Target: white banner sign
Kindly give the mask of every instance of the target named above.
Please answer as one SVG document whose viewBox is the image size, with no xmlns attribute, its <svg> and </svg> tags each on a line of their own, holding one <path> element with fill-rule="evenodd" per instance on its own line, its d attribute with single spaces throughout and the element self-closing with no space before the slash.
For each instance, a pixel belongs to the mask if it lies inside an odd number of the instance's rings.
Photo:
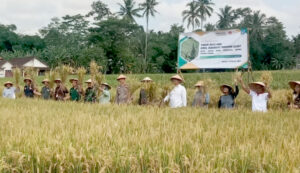
<svg viewBox="0 0 300 173">
<path fill-rule="evenodd" d="M 247 29 L 235 29 L 231 30 L 210 32 L 198 32 L 184 33 L 180 35 L 179 42 L 178 65 L 179 69 L 227 69 L 244 68 L 248 68 L 248 34 Z"/>
</svg>

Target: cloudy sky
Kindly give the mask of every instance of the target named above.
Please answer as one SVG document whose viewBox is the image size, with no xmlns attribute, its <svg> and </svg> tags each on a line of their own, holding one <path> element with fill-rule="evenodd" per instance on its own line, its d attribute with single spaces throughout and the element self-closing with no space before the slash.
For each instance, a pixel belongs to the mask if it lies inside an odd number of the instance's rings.
<svg viewBox="0 0 300 173">
<path fill-rule="evenodd" d="M 90 9 L 90 5 L 95 0 L 0 0 L 0 23 L 5 24 L 16 24 L 18 28 L 18 33 L 30 34 L 34 34 L 38 32 L 38 30 L 49 23 L 51 18 L 56 17 L 61 17 L 67 14 L 74 15 L 79 13 L 86 14 Z M 256 10 L 261 10 L 269 16 L 274 16 L 278 18 L 283 22 L 289 36 L 300 34 L 300 22 L 299 18 L 300 14 L 300 0 L 222 0 L 212 0 L 215 4 L 215 11 L 218 11 L 222 7 L 229 5 L 235 7 L 250 7 Z M 181 14 L 185 7 L 186 3 L 192 0 L 158 0 L 160 3 L 157 9 L 159 12 L 155 18 L 151 19 L 150 24 L 150 28 L 156 30 L 168 31 L 171 24 L 177 23 L 182 25 L 182 19 Z M 124 0 L 103 0 L 111 9 L 115 13 L 119 8 L 117 4 Z M 207 22 L 213 23 L 217 21 L 217 16 L 215 13 Z M 138 19 L 138 23 L 144 25 L 144 20 Z M 145 0 L 135 0 L 139 3 Z"/>
</svg>

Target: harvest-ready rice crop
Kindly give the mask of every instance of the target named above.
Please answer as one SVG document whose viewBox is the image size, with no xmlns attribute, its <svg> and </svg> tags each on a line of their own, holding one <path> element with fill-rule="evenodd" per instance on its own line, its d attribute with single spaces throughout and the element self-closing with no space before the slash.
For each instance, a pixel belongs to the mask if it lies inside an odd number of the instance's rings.
<svg viewBox="0 0 300 173">
<path fill-rule="evenodd" d="M 237 110 L 220 110 L 216 109 L 217 102 L 220 95 L 219 85 L 223 83 L 231 83 L 233 73 L 184 74 L 190 105 L 195 90 L 193 86 L 198 80 L 212 79 L 209 90 L 212 101 L 208 109 L 199 109 L 190 107 L 178 109 L 171 109 L 165 106 L 138 106 L 134 104 L 127 106 L 90 104 L 67 102 L 44 101 L 40 99 L 27 99 L 23 98 L 14 100 L 0 99 L 0 172 L 246 172 L 300 172 L 300 117 L 300 112 L 287 110 L 287 94 L 292 93 L 287 83 L 291 80 L 300 80 L 300 71 L 276 71 L 271 73 L 273 79 L 270 86 L 273 90 L 273 97 L 269 103 L 270 112 L 266 113 L 252 113 L 250 98 L 243 92 L 237 97 Z M 169 88 L 164 86 L 170 85 L 170 74 L 148 75 L 155 81 L 159 99 Z M 106 75 L 106 81 L 113 86 L 112 95 L 114 95 L 117 84 L 116 75 Z M 128 75 L 137 84 L 146 75 Z M 259 80 L 262 72 L 254 72 L 254 78 Z M 44 78 L 39 76 L 37 84 Z M 0 79 L 1 83 L 9 79 Z M 0 89 L 4 89 L 2 84 Z"/>
</svg>

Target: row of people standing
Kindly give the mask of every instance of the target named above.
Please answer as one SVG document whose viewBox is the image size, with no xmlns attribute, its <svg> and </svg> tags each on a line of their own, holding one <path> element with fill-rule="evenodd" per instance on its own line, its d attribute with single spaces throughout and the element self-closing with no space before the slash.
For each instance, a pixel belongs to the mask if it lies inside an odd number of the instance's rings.
<svg viewBox="0 0 300 173">
<path fill-rule="evenodd" d="M 92 80 L 86 80 L 87 87 L 85 91 L 83 89 L 76 78 L 69 80 L 72 85 L 69 92 L 60 79 L 55 79 L 56 87 L 53 93 L 49 85 L 50 81 L 46 79 L 42 81 L 44 85 L 40 92 L 35 88 L 31 79 L 27 78 L 23 80 L 25 81 L 24 94 L 26 97 L 33 98 L 36 94 L 46 100 L 53 98 L 58 101 L 66 101 L 64 100 L 80 101 L 83 96 L 85 102 L 96 102 L 99 90 L 101 94 L 98 101 L 103 104 L 110 103 L 111 99 L 110 91 L 111 87 L 108 83 L 104 83 L 99 87 L 94 86 Z M 243 90 L 252 97 L 252 110 L 266 112 L 268 100 L 272 97 L 270 90 L 261 82 L 250 83 L 247 87 L 241 78 L 238 80 L 241 85 Z M 169 103 L 170 108 L 187 107 L 187 93 L 185 88 L 182 84 L 184 80 L 179 75 L 171 76 L 171 81 L 174 85 L 174 87 L 170 93 L 162 100 Z M 235 107 L 235 100 L 240 92 L 237 81 L 234 88 L 229 85 L 221 85 L 220 89 L 223 94 L 218 101 L 218 107 L 221 108 L 231 109 Z M 117 79 L 119 84 L 116 90 L 115 104 L 127 104 L 131 103 L 132 99 L 129 86 L 126 82 L 126 75 L 120 75 Z M 199 81 L 195 86 L 197 90 L 193 100 L 192 107 L 207 107 L 210 102 L 210 97 L 209 93 L 205 91 L 205 86 L 203 81 Z M 288 103 L 289 107 L 295 109 L 300 109 L 300 82 L 296 81 L 288 83 L 293 90 L 293 101 Z M 7 82 L 3 85 L 6 87 L 3 92 L 3 97 L 11 98 L 15 98 L 15 92 L 19 90 L 19 87 L 15 88 L 11 82 Z M 142 88 L 140 91 L 139 100 L 139 105 L 145 105 L 149 103 L 148 94 L 146 90 Z M 153 79 L 147 77 L 142 80 L 143 83 L 151 83 Z"/>
</svg>

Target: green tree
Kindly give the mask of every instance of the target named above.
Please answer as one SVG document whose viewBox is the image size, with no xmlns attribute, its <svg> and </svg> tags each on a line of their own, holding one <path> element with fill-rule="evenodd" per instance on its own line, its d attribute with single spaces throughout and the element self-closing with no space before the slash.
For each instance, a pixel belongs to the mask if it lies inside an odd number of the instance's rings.
<svg viewBox="0 0 300 173">
<path fill-rule="evenodd" d="M 145 2 L 140 4 L 140 7 L 143 12 L 143 14 L 142 14 L 146 19 L 146 29 L 145 46 L 145 51 L 144 62 L 146 68 L 147 66 L 147 61 L 148 45 L 148 40 L 149 24 L 149 19 L 152 15 L 153 18 L 157 12 L 155 8 L 156 8 L 156 7 L 159 3 L 155 0 L 145 0 Z"/>
<path fill-rule="evenodd" d="M 92 17 L 90 16 L 94 17 L 94 20 L 97 21 L 101 21 L 103 19 L 108 17 L 112 15 L 111 11 L 110 10 L 106 4 L 99 0 L 94 2 L 93 2 L 91 6 L 92 8 L 92 10 L 85 16 L 90 17 Z"/>
<path fill-rule="evenodd" d="M 206 22 L 207 17 L 211 17 L 212 14 L 214 10 L 212 6 L 215 4 L 210 0 L 198 0 L 197 3 L 198 9 L 197 11 L 199 12 L 201 21 L 201 30 L 203 30 L 204 22 L 205 20 Z"/>
<path fill-rule="evenodd" d="M 120 6 L 120 10 L 117 14 L 125 18 L 126 19 L 127 19 L 131 22 L 137 23 L 136 22 L 134 18 L 135 17 L 140 17 L 142 16 L 138 13 L 142 10 L 139 8 L 134 7 L 136 6 L 136 2 L 133 0 L 123 0 L 124 5 L 123 5 L 119 3 L 117 4 Z"/>
<path fill-rule="evenodd" d="M 217 23 L 217 27 L 220 29 L 228 29 L 232 27 L 235 23 L 235 21 L 236 21 L 238 17 L 235 13 L 235 12 L 231 6 L 225 6 L 224 8 L 220 8 L 220 13 L 218 13 L 218 15 L 219 19 Z"/>
<path fill-rule="evenodd" d="M 204 26 L 206 32 L 207 31 L 215 31 L 216 30 L 216 26 L 214 24 L 208 23 Z"/>
<path fill-rule="evenodd" d="M 198 5 L 195 1 L 191 2 L 186 5 L 188 9 L 183 11 L 182 14 L 183 18 L 183 22 L 187 21 L 187 27 L 190 28 L 188 27 L 192 26 L 192 29 L 195 30 L 195 27 L 199 27 L 201 22 L 199 21 L 201 21 L 201 17 L 202 17 L 199 13 L 198 9 Z"/>
</svg>

